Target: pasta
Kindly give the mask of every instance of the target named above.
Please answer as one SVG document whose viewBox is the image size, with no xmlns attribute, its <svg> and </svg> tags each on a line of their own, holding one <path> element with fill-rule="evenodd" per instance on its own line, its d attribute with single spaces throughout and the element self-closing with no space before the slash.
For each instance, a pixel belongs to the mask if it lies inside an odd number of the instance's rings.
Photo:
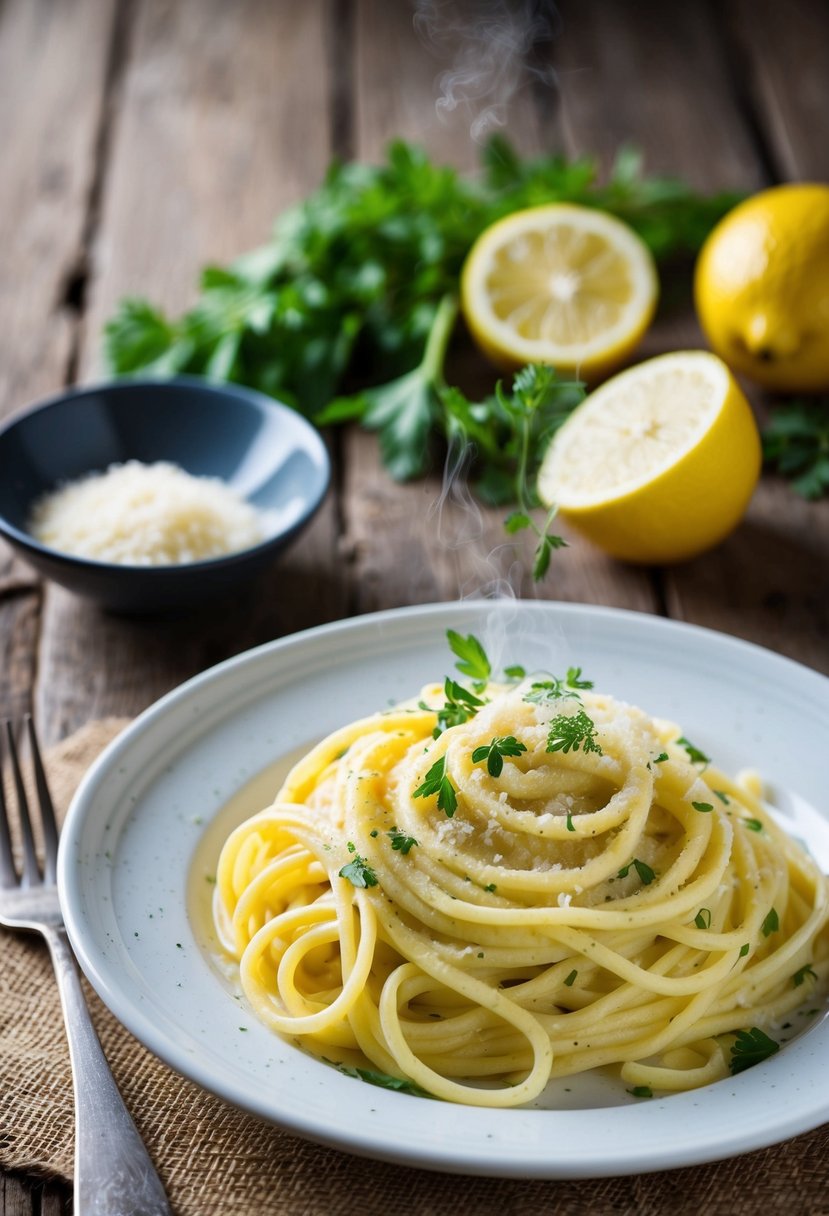
<svg viewBox="0 0 829 1216">
<path fill-rule="evenodd" d="M 566 680 L 537 678 L 510 685 L 433 685 L 415 701 L 344 727 L 319 744 L 293 768 L 272 806 L 241 825 L 224 844 L 218 868 L 214 915 L 221 942 L 238 963 L 243 989 L 264 1024 L 342 1067 L 372 1069 L 446 1100 L 494 1108 L 531 1103 L 551 1080 L 610 1066 L 636 1094 L 690 1089 L 716 1080 L 752 1061 L 752 1044 L 776 1051 L 775 1033 L 829 975 L 827 882 L 807 853 L 766 812 L 748 781 L 729 780 L 669 723 L 591 690 L 572 668 Z"/>
</svg>

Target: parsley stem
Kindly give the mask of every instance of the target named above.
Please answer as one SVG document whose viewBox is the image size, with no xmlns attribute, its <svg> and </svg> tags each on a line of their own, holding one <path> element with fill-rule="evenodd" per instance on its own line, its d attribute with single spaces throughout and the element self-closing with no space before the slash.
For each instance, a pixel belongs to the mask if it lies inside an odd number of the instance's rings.
<svg viewBox="0 0 829 1216">
<path fill-rule="evenodd" d="M 456 323 L 458 312 L 458 302 L 453 293 L 447 293 L 442 298 L 435 312 L 425 347 L 421 367 L 425 379 L 437 387 L 445 385 L 444 368 L 448 346 Z"/>
</svg>

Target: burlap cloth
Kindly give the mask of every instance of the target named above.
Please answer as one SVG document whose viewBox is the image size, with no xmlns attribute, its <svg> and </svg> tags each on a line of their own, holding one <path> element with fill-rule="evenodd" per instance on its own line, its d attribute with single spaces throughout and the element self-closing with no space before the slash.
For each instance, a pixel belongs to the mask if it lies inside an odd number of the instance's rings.
<svg viewBox="0 0 829 1216">
<path fill-rule="evenodd" d="M 259 1216 L 382 1216 L 391 1213 L 527 1216 L 535 1212 L 561 1216 L 670 1213 L 703 1216 L 746 1216 L 750 1213 L 823 1216 L 829 1212 L 829 1126 L 779 1146 L 713 1165 L 657 1174 L 579 1182 L 515 1181 L 452 1176 L 362 1160 L 296 1138 L 230 1107 L 169 1070 L 133 1039 L 88 989 L 92 1015 L 119 1086 L 164 1180 L 174 1211 L 182 1216 Z M 71 1178 L 73 1159 L 73 1114 L 70 1070 L 57 993 L 46 949 L 33 938 L 4 934 L 0 938 L 0 1164 L 7 1169 L 49 1177 Z M 56 801 L 63 810 L 87 765 L 125 723 L 109 720 L 92 723 L 49 753 L 47 766 Z"/>
</svg>

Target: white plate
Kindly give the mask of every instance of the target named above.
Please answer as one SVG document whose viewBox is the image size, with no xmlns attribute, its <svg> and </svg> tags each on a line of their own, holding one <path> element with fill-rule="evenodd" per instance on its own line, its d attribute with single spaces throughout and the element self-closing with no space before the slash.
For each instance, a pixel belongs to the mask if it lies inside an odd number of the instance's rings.
<svg viewBox="0 0 829 1216">
<path fill-rule="evenodd" d="M 359 618 L 296 635 L 231 659 L 182 686 L 149 709 L 110 746 L 78 789 L 63 835 L 59 879 L 69 934 L 86 974 L 109 1007 L 137 1038 L 179 1072 L 235 1104 L 305 1136 L 357 1153 L 437 1169 L 506 1176 L 577 1178 L 639 1172 L 704 1162 L 761 1147 L 815 1127 L 829 1118 L 829 1023 L 818 1017 L 775 1057 L 732 1079 L 689 1093 L 642 1101 L 605 1094 L 586 1109 L 482 1110 L 386 1091 L 344 1076 L 266 1031 L 221 980 L 203 945 L 205 933 L 188 915 L 186 894 L 192 858 L 208 822 L 245 783 L 280 756 L 375 708 L 412 695 L 426 682 L 453 670 L 444 632 L 449 627 L 481 636 L 494 660 L 553 670 L 580 664 L 597 687 L 682 724 L 688 736 L 728 771 L 757 765 L 777 790 L 797 793 L 803 820 L 793 828 L 820 854 L 829 832 L 825 753 L 829 732 L 829 681 L 804 667 L 732 638 L 655 617 L 568 604 L 468 602 L 420 607 Z"/>
</svg>

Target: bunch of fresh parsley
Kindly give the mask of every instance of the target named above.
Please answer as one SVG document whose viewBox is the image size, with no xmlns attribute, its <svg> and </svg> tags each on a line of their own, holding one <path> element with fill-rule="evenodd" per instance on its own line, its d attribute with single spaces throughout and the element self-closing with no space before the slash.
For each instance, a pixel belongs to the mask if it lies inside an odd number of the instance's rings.
<svg viewBox="0 0 829 1216">
<path fill-rule="evenodd" d="M 763 433 L 763 445 L 765 462 L 790 480 L 794 490 L 806 499 L 815 500 L 829 493 L 829 397 L 808 402 L 796 401 L 776 407 Z"/>
<path fill-rule="evenodd" d="M 242 383 L 283 399 L 323 425 L 355 419 L 378 432 L 383 459 L 392 476 L 401 481 L 421 474 L 428 465 L 432 439 L 474 445 L 476 485 L 489 502 L 519 501 L 522 517 L 534 503 L 528 491 L 545 440 L 584 394 L 580 384 L 559 381 L 551 370 L 529 370 L 516 380 L 512 395 L 501 390 L 477 403 L 445 384 L 445 359 L 457 316 L 456 292 L 462 263 L 478 234 L 503 215 L 537 204 L 561 200 L 601 208 L 630 223 L 659 259 L 695 251 L 713 225 L 737 200 L 730 194 L 702 199 L 681 181 L 644 175 L 638 154 L 624 150 L 606 182 L 601 182 L 595 160 L 554 155 L 522 160 L 501 136 L 483 148 L 481 176 L 473 179 L 431 161 L 421 149 L 400 141 L 391 145 L 385 165 L 333 164 L 319 190 L 279 219 L 270 243 L 225 267 L 204 270 L 198 304 L 182 318 L 172 319 L 143 299 L 125 299 L 105 329 L 105 353 L 114 373 L 195 374 Z M 556 538 L 544 543 L 547 526 L 540 530 L 536 570 L 544 570 Z"/>
</svg>

